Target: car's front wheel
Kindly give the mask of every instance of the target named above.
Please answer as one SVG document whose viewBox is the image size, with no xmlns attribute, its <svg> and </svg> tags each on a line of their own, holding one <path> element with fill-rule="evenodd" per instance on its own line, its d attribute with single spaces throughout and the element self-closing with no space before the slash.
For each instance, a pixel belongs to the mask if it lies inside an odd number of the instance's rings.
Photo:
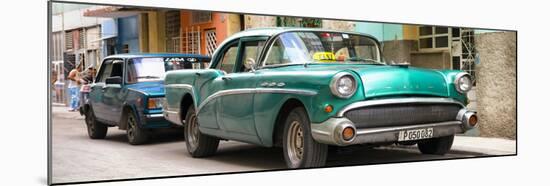
<svg viewBox="0 0 550 186">
<path fill-rule="evenodd" d="M 127 114 L 126 120 L 127 124 L 127 130 L 126 130 L 128 142 L 133 145 L 137 145 L 145 143 L 149 140 L 149 131 L 146 129 L 139 127 L 139 126 L 136 114 L 131 110 L 129 110 Z"/>
<path fill-rule="evenodd" d="M 107 136 L 106 135 L 108 128 L 106 125 L 97 121 L 92 109 L 90 108 L 86 110 L 85 119 L 88 134 L 91 139 L 103 139 Z"/>
<path fill-rule="evenodd" d="M 449 152 L 452 146 L 454 139 L 454 135 L 449 135 L 451 136 L 445 136 L 436 138 L 428 139 L 424 141 L 419 142 L 418 145 L 419 150 L 424 154 L 444 155 Z"/>
<path fill-rule="evenodd" d="M 214 137 L 203 134 L 200 132 L 198 123 L 197 114 L 196 116 L 194 105 L 191 105 L 188 109 L 185 119 L 186 123 L 185 130 L 185 136 L 186 146 L 189 153 L 194 157 L 203 157 L 211 155 L 215 153 L 218 147 L 219 143 L 219 139 Z"/>
<path fill-rule="evenodd" d="M 328 151 L 328 146 L 317 142 L 312 138 L 309 118 L 304 108 L 299 107 L 293 109 L 286 118 L 284 130 L 283 143 L 284 158 L 288 167 L 293 168 L 321 167 L 325 165 Z"/>
</svg>

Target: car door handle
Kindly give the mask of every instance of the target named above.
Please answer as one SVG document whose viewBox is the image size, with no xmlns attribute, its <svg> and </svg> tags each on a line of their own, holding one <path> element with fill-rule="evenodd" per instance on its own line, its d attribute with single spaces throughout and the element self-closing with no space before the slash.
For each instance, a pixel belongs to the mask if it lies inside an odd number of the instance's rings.
<svg viewBox="0 0 550 186">
<path fill-rule="evenodd" d="M 195 73 L 197 76 L 201 76 L 203 74 L 198 72 L 197 72 Z"/>
<path fill-rule="evenodd" d="M 222 80 L 232 80 L 232 78 L 230 77 L 222 77 Z"/>
<path fill-rule="evenodd" d="M 104 86 L 101 88 L 102 92 L 105 92 L 107 87 L 108 86 Z"/>
</svg>

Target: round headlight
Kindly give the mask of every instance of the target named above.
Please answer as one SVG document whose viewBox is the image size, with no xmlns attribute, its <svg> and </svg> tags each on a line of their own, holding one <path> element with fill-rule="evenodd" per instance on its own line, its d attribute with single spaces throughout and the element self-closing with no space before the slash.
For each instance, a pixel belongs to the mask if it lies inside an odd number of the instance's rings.
<svg viewBox="0 0 550 186">
<path fill-rule="evenodd" d="M 465 93 L 472 89 L 472 81 L 471 76 L 467 73 L 463 72 L 458 74 L 457 74 L 454 82 L 456 90 L 461 93 Z"/>
<path fill-rule="evenodd" d="M 343 72 L 344 73 L 339 73 L 333 77 L 330 84 L 330 88 L 332 93 L 336 96 L 342 98 L 348 98 L 352 96 L 356 91 L 357 87 L 357 83 L 354 77 L 349 73 Z"/>
</svg>

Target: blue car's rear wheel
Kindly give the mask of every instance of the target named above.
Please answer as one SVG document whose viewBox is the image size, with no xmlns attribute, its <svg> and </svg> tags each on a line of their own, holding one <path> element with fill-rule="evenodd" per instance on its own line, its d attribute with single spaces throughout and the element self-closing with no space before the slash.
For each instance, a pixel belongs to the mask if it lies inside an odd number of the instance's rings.
<svg viewBox="0 0 550 186">
<path fill-rule="evenodd" d="M 105 139 L 108 128 L 106 125 L 97 121 L 92 109 L 88 108 L 85 115 L 85 124 L 86 122 L 87 130 L 88 134 L 91 139 Z"/>
<path fill-rule="evenodd" d="M 317 142 L 312 138 L 309 118 L 304 108 L 299 107 L 293 109 L 289 114 L 285 122 L 285 126 L 283 140 L 283 146 L 284 156 L 286 163 L 289 168 L 296 168 L 319 167 L 324 166 L 325 164 L 328 151 L 328 146 Z"/>
<path fill-rule="evenodd" d="M 203 134 L 200 132 L 197 117 L 195 110 L 194 105 L 191 105 L 188 109 L 186 116 L 185 136 L 187 151 L 194 157 L 203 157 L 211 155 L 215 153 L 218 147 L 219 143 L 219 139 L 214 137 Z"/>
</svg>

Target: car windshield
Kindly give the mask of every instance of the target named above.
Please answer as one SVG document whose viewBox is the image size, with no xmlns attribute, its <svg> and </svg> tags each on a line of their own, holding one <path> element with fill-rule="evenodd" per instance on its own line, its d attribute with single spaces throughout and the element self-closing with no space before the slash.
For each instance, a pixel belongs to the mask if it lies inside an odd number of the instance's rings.
<svg viewBox="0 0 550 186">
<path fill-rule="evenodd" d="M 275 40 L 266 57 L 265 65 L 301 64 L 313 62 L 326 63 L 358 63 L 383 64 L 380 59 L 380 55 L 376 41 L 366 36 L 343 33 L 333 32 L 299 31 L 301 32 L 289 32 L 281 34 Z"/>
<path fill-rule="evenodd" d="M 186 62 L 184 58 L 166 58 L 160 57 L 158 58 L 134 58 L 129 60 L 127 67 L 127 83 L 133 83 L 149 81 L 156 81 L 164 79 L 164 76 L 166 71 L 182 69 L 189 69 L 193 67 L 192 63 L 188 61 Z"/>
</svg>

